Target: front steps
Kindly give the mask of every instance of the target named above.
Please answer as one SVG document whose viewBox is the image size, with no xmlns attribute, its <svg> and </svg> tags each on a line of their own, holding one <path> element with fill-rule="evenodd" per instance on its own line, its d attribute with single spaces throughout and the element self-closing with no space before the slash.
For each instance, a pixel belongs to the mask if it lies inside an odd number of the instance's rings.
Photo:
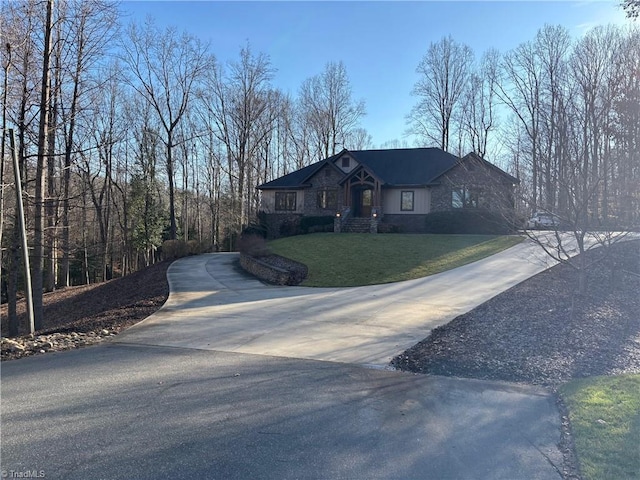
<svg viewBox="0 0 640 480">
<path fill-rule="evenodd" d="M 371 219 L 369 218 L 350 217 L 342 224 L 341 229 L 342 233 L 371 233 Z"/>
</svg>

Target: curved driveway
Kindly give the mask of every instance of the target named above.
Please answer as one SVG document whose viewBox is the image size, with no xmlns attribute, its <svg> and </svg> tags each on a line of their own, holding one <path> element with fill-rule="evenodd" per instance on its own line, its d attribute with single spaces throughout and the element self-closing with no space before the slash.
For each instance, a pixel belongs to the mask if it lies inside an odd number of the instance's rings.
<svg viewBox="0 0 640 480">
<path fill-rule="evenodd" d="M 527 241 L 496 255 L 446 272 L 415 280 L 372 286 L 344 288 L 281 287 L 266 285 L 248 276 L 237 267 L 237 254 L 219 253 L 184 258 L 173 263 L 168 272 L 171 293 L 167 302 L 159 312 L 117 337 L 117 342 L 161 346 L 168 346 L 330 361 L 382 367 L 387 365 L 393 357 L 426 337 L 433 328 L 446 323 L 498 294 L 548 267 L 550 259 L 536 246 Z"/>
</svg>

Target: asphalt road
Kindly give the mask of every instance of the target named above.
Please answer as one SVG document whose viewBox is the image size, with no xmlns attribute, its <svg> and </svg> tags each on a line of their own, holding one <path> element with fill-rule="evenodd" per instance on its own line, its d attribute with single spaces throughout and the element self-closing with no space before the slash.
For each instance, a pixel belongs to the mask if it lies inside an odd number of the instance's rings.
<svg viewBox="0 0 640 480">
<path fill-rule="evenodd" d="M 559 420 L 553 397 L 543 390 L 506 384 L 406 374 L 327 362 L 176 348 L 111 344 L 2 363 L 2 472 L 41 472 L 49 479 L 366 479 L 560 479 Z"/>
</svg>

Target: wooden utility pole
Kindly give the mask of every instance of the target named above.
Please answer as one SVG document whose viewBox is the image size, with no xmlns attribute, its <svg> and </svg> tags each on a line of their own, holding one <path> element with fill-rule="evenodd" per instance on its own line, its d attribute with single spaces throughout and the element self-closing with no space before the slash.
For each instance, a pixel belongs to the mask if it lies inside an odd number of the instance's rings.
<svg viewBox="0 0 640 480">
<path fill-rule="evenodd" d="M 10 147 L 12 154 L 16 193 L 16 198 L 22 243 L 22 250 L 24 267 L 25 281 L 25 290 L 30 331 L 30 333 L 33 337 L 35 330 L 34 313 L 31 278 L 29 260 L 29 254 L 27 240 L 23 202 L 22 191 L 20 168 L 15 143 L 15 138 L 13 129 L 9 129 L 10 143 Z"/>
</svg>

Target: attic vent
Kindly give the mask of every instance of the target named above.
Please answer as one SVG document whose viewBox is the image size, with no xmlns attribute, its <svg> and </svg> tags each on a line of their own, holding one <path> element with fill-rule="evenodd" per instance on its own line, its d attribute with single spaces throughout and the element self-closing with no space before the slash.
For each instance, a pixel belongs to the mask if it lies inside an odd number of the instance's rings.
<svg viewBox="0 0 640 480">
<path fill-rule="evenodd" d="M 342 167 L 345 168 L 349 168 L 350 164 L 350 158 L 348 157 L 342 157 Z"/>
</svg>

